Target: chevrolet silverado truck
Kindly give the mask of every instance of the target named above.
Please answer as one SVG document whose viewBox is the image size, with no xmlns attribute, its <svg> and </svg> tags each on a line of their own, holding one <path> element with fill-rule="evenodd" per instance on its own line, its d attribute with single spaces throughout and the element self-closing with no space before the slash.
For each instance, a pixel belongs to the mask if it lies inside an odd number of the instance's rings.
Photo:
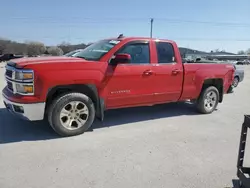
<svg viewBox="0 0 250 188">
<path fill-rule="evenodd" d="M 105 110 L 141 106 L 150 106 L 165 103 L 183 101 L 189 100 L 195 103 L 197 108 L 198 112 L 205 114 L 211 113 L 216 109 L 217 105 L 223 101 L 223 96 L 228 90 L 234 78 L 234 69 L 233 65 L 227 64 L 213 64 L 183 63 L 177 44 L 173 41 L 149 38 L 127 37 L 118 37 L 109 39 L 101 40 L 72 55 L 59 57 L 47 57 L 25 58 L 13 60 L 7 63 L 5 77 L 8 85 L 2 91 L 4 104 L 9 111 L 15 115 L 31 121 L 35 121 L 47 119 L 52 128 L 61 136 L 70 136 L 82 134 L 90 128 L 95 118 L 103 120 Z"/>
</svg>

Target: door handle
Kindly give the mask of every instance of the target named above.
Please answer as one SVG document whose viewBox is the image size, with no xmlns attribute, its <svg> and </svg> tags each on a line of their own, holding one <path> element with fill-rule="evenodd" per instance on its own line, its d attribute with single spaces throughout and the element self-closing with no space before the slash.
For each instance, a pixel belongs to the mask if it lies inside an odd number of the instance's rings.
<svg viewBox="0 0 250 188">
<path fill-rule="evenodd" d="M 174 69 L 173 71 L 172 69 L 172 74 L 175 75 L 176 75 L 182 71 L 178 69 Z"/>
<path fill-rule="evenodd" d="M 153 74 L 153 71 L 151 70 L 147 70 L 143 72 L 143 76 L 144 75 L 148 76 Z"/>
</svg>

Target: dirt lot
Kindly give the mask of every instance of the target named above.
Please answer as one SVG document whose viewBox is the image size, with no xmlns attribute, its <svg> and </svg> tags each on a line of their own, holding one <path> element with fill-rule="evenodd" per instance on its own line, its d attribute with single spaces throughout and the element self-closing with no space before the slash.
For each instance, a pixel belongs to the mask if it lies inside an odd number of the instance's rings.
<svg viewBox="0 0 250 188">
<path fill-rule="evenodd" d="M 99 187 L 118 188 L 138 187 L 147 188 L 157 187 L 172 188 L 218 188 L 233 187 L 232 180 L 236 179 L 236 165 L 241 125 L 245 114 L 250 114 L 250 66 L 245 66 L 245 78 L 233 94 L 226 95 L 223 104 L 218 105 L 218 110 L 210 115 L 199 115 L 194 112 L 192 106 L 185 104 L 171 104 L 140 108 L 115 110 L 107 112 L 103 124 L 97 121 L 91 131 L 79 136 L 68 138 L 59 138 L 45 122 L 32 123 L 20 120 L 12 116 L 5 110 L 0 95 L 0 188 L 29 188 L 82 187 L 101 188 Z M 0 67 L 0 88 L 4 88 L 4 69 Z M 249 151 L 246 158 L 250 159 Z"/>
</svg>

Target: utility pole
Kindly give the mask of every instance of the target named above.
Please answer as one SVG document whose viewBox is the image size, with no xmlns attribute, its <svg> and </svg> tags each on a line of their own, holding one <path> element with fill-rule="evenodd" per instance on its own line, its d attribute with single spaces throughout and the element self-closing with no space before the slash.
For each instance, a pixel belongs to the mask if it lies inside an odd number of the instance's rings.
<svg viewBox="0 0 250 188">
<path fill-rule="evenodd" d="M 154 19 L 152 17 L 150 21 L 151 22 L 150 35 L 151 39 L 152 38 L 153 26 Z"/>
</svg>

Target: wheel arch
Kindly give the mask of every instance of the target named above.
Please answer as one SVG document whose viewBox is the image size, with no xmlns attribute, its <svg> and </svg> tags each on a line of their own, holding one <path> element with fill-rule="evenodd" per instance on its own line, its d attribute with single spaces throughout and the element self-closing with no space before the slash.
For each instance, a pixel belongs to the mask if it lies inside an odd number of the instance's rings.
<svg viewBox="0 0 250 188">
<path fill-rule="evenodd" d="M 234 78 L 238 78 L 238 80 L 240 80 L 240 76 L 239 75 L 235 75 Z"/>
<path fill-rule="evenodd" d="M 219 78 L 210 78 L 212 79 L 208 79 L 204 80 L 200 94 L 204 89 L 205 89 L 210 86 L 213 86 L 217 88 L 219 92 L 219 102 L 221 103 L 223 100 L 224 89 L 223 86 L 223 79 Z"/>
<path fill-rule="evenodd" d="M 47 113 L 47 109 L 54 99 L 61 95 L 65 93 L 72 92 L 79 92 L 85 94 L 89 97 L 90 97 L 94 104 L 96 111 L 96 117 L 97 117 L 102 120 L 103 120 L 104 116 L 105 107 L 103 99 L 99 97 L 98 92 L 96 85 L 92 84 L 72 84 L 68 85 L 61 85 L 50 88 L 47 93 L 46 98 L 46 103 L 45 110 Z"/>
</svg>

